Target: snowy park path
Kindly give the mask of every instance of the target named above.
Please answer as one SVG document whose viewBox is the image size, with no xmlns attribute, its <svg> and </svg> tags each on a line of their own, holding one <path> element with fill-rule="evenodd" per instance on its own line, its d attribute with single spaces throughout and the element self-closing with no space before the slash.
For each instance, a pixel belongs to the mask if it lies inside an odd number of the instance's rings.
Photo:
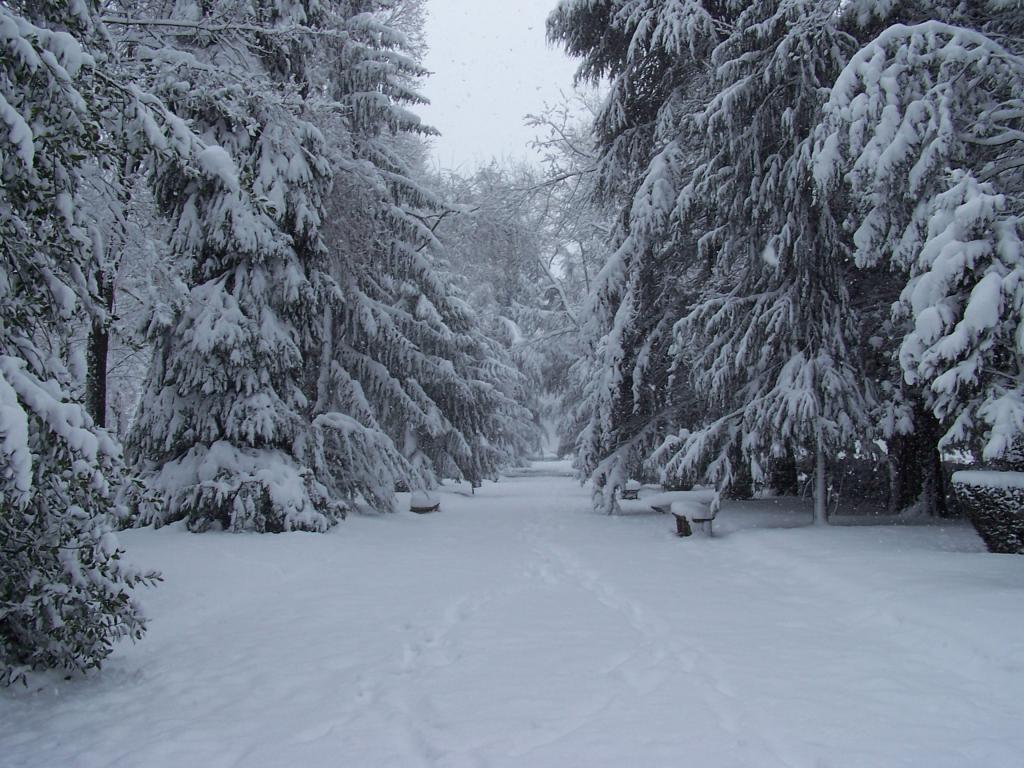
<svg viewBox="0 0 1024 768">
<path fill-rule="evenodd" d="M 564 464 L 546 464 L 536 473 L 487 485 L 473 497 L 458 487 L 443 493 L 440 514 L 352 518 L 328 535 L 243 536 L 186 534 L 176 528 L 124 534 L 132 558 L 164 570 L 166 583 L 146 595 L 152 630 L 141 644 L 119 648 L 100 674 L 72 681 L 37 677 L 30 688 L 0 695 L 0 766 L 251 767 L 267 766 L 754 766 L 1020 766 L 1024 740 L 1024 558 L 988 556 L 966 526 L 795 528 L 807 515 L 770 503 L 724 506 L 713 538 L 675 539 L 670 519 L 641 511 L 610 518 L 590 513 L 587 492 L 566 476 Z"/>
</svg>

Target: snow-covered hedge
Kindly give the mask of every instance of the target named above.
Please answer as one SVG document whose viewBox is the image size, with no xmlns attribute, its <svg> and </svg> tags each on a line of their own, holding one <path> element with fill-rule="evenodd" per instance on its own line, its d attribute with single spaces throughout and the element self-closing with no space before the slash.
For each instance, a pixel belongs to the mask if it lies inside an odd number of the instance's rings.
<svg viewBox="0 0 1024 768">
<path fill-rule="evenodd" d="M 1024 553 L 1024 472 L 982 471 L 961 471 L 954 473 L 952 479 L 958 498 L 991 553 Z"/>
</svg>

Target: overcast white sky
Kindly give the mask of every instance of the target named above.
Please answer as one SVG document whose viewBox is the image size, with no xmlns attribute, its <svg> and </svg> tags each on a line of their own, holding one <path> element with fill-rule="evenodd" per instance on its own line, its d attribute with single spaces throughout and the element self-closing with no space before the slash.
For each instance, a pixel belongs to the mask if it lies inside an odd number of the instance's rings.
<svg viewBox="0 0 1024 768">
<path fill-rule="evenodd" d="M 424 121 L 439 129 L 443 135 L 434 141 L 435 157 L 441 167 L 468 171 L 494 157 L 526 157 L 533 130 L 523 126 L 524 115 L 541 111 L 545 101 L 558 102 L 560 90 L 570 93 L 576 64 L 565 56 L 560 49 L 546 45 L 544 21 L 558 0 L 428 0 L 427 39 L 430 49 L 424 65 L 433 73 L 421 90 L 433 103 L 418 110 Z"/>
</svg>

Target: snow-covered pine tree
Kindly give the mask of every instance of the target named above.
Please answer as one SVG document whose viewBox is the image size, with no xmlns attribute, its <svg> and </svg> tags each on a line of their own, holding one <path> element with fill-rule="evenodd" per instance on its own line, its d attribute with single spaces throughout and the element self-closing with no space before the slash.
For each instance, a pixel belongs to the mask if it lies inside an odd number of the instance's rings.
<svg viewBox="0 0 1024 768">
<path fill-rule="evenodd" d="M 626 200 L 612 235 L 613 253 L 592 284 L 591 297 L 581 315 L 583 343 L 591 352 L 572 367 L 571 386 L 582 393 L 568 420 L 583 427 L 577 440 L 577 468 L 595 485 L 595 505 L 606 512 L 614 509 L 614 490 L 636 471 L 673 426 L 678 426 L 688 405 L 685 391 L 670 385 L 672 327 L 692 301 L 696 241 L 671 215 L 675 190 L 682 182 L 692 146 L 668 119 L 702 108 L 708 77 L 707 57 L 718 36 L 719 19 L 700 2 L 630 2 L 611 0 L 607 2 L 563 2 L 548 20 L 548 35 L 582 60 L 577 78 L 589 80 L 611 79 L 610 91 L 595 119 L 598 156 L 594 191 L 605 200 Z"/>
<path fill-rule="evenodd" d="M 331 182 L 323 135 L 305 114 L 303 99 L 309 88 L 306 62 L 324 12 L 320 2 L 218 2 L 176 4 L 167 17 L 146 17 L 147 4 L 124 4 L 128 13 L 117 19 L 148 88 L 189 124 L 206 146 L 196 155 L 203 176 L 167 154 L 154 154 L 150 171 L 160 207 L 173 222 L 172 251 L 189 264 L 190 294 L 167 323 L 153 324 L 154 357 L 129 446 L 166 504 L 150 521 L 163 522 L 185 518 L 193 531 L 219 524 L 230 530 L 324 530 L 345 514 L 310 468 L 313 439 L 305 382 L 307 352 L 319 347 L 321 324 L 315 275 L 326 255 L 321 238 L 322 199 Z"/>
<path fill-rule="evenodd" d="M 712 454 L 708 476 L 726 484 L 735 470 L 731 456 L 737 445 L 757 479 L 767 461 L 799 450 L 815 456 L 815 520 L 825 522 L 826 457 L 852 444 L 865 420 L 865 395 L 859 361 L 858 334 L 842 275 L 845 243 L 830 210 L 815 197 L 811 161 L 814 134 L 826 90 L 846 59 L 854 41 L 835 27 L 840 3 L 811 0 L 766 0 L 731 4 L 736 14 L 729 32 L 712 53 L 714 95 L 694 125 L 701 133 L 700 158 L 689 182 L 678 192 L 679 214 L 683 221 L 703 229 L 713 255 L 712 288 L 675 328 L 679 349 L 700 351 L 689 360 L 694 383 L 720 417 L 668 443 L 668 472 L 690 469 Z"/>
<path fill-rule="evenodd" d="M 424 73 L 406 36 L 389 25 L 394 11 L 388 2 L 340 4 L 334 23 L 344 42 L 327 50 L 318 74 L 323 79 L 324 91 L 338 109 L 322 117 L 334 154 L 335 189 L 328 203 L 328 222 L 325 231 L 330 253 L 327 267 L 329 344 L 324 347 L 319 366 L 322 377 L 317 420 L 331 459 L 324 464 L 331 485 L 353 489 L 343 474 L 352 451 L 343 445 L 353 433 L 335 429 L 332 412 L 353 414 L 364 428 L 380 429 L 373 489 L 364 484 L 358 491 L 378 508 L 388 508 L 395 481 L 428 486 L 443 478 L 465 479 L 476 484 L 524 451 L 523 440 L 530 417 L 512 397 L 519 376 L 500 349 L 483 334 L 471 309 L 455 295 L 443 272 L 444 248 L 433 232 L 448 208 L 431 188 L 418 180 L 415 167 L 420 138 L 431 133 L 409 109 L 422 102 L 414 84 Z"/>
<path fill-rule="evenodd" d="M 861 250 L 846 268 L 846 280 L 853 305 L 857 311 L 865 345 L 865 372 L 874 383 L 875 396 L 868 419 L 869 429 L 862 437 L 862 445 L 885 445 L 884 457 L 889 469 L 889 510 L 893 513 L 941 514 L 945 508 L 944 473 L 938 445 L 944 431 L 928 404 L 928 397 L 919 383 L 911 384 L 906 381 L 899 360 L 899 347 L 902 339 L 909 331 L 909 317 L 893 315 L 892 308 L 908 278 L 905 266 L 876 250 L 866 260 Z M 967 7 L 961 3 L 907 0 L 885 4 L 853 2 L 844 4 L 839 22 L 860 44 L 868 43 L 884 29 L 894 23 L 912 24 L 935 18 L 949 20 L 962 14 Z M 851 213 L 851 199 L 846 185 L 837 185 L 823 192 L 833 210 Z M 843 227 L 850 233 L 859 225 L 856 215 L 847 215 Z M 854 202 L 853 209 L 862 207 Z"/>
<path fill-rule="evenodd" d="M 625 175 L 636 180 L 631 202 L 623 214 L 619 249 L 604 270 L 595 299 L 599 369 L 609 373 L 594 389 L 595 415 L 582 443 L 585 468 L 597 467 L 596 484 L 616 484 L 638 457 L 628 452 L 673 428 L 684 431 L 666 441 L 656 455 L 671 477 L 702 472 L 721 486 L 730 485 L 741 463 L 759 470 L 770 458 L 803 449 L 822 455 L 850 437 L 863 410 L 852 328 L 839 271 L 842 241 L 827 211 L 815 201 L 809 162 L 812 134 L 822 97 L 853 41 L 835 29 L 836 3 L 790 1 L 705 3 L 693 2 L 566 3 L 552 16 L 551 32 L 584 58 L 581 74 L 612 77 L 611 92 L 596 124 L 602 137 L 604 179 Z M 696 410 L 681 382 L 686 378 L 695 387 L 702 418 L 691 421 Z"/>
<path fill-rule="evenodd" d="M 84 670 L 99 665 L 119 637 L 140 637 L 146 625 L 131 588 L 159 577 L 125 566 L 110 523 L 125 481 L 119 446 L 104 430 L 96 428 L 82 406 L 71 397 L 74 385 L 63 358 L 74 319 L 82 315 L 104 321 L 104 309 L 93 280 L 99 238 L 83 179 L 97 166 L 116 165 L 120 160 L 98 118 L 105 112 L 111 86 L 98 70 L 91 46 L 99 38 L 90 5 L 84 3 L 10 2 L 0 6 L 0 228 L 0 684 L 23 679 L 29 669 L 42 666 Z"/>
<path fill-rule="evenodd" d="M 943 423 L 945 444 L 967 445 L 981 437 L 984 458 L 995 459 L 1016 451 L 1022 433 L 1020 310 L 1022 181 L 1020 155 L 1024 110 L 1020 36 L 1024 14 L 1019 3 L 993 0 L 976 4 L 936 3 L 924 17 L 898 3 L 891 8 L 856 2 L 845 10 L 853 23 L 878 35 L 861 49 L 838 78 L 829 100 L 816 158 L 818 179 L 825 192 L 848 191 L 854 211 L 857 264 L 867 269 L 882 264 L 908 280 L 895 310 L 894 326 L 899 330 L 899 363 L 907 383 L 922 392 L 927 406 Z"/>
</svg>

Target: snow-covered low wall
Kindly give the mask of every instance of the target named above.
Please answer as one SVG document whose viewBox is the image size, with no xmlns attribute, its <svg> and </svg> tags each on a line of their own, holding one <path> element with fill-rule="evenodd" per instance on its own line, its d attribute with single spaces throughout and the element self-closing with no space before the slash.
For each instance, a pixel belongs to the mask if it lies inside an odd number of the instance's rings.
<svg viewBox="0 0 1024 768">
<path fill-rule="evenodd" d="M 952 482 L 961 503 L 990 552 L 1024 554 L 1024 472 L 976 471 L 960 471 L 953 474 Z"/>
</svg>

